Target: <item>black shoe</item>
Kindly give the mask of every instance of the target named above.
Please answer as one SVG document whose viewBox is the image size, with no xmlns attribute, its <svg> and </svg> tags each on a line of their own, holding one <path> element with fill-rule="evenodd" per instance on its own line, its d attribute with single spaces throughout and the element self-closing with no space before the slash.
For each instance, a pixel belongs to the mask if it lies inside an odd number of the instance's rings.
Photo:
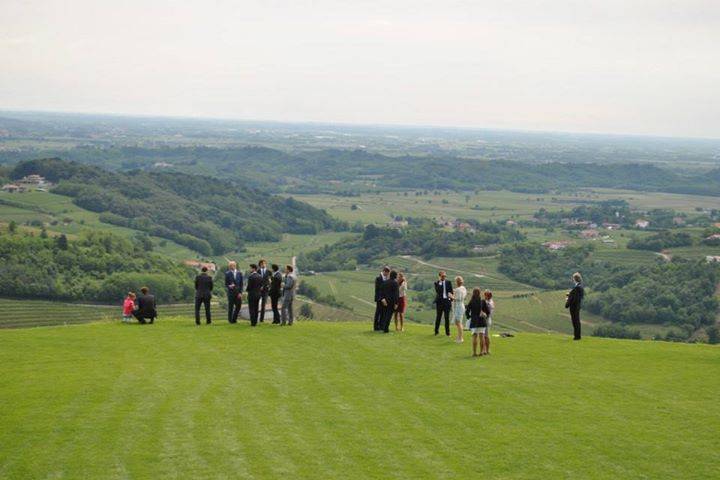
<svg viewBox="0 0 720 480">
<path fill-rule="evenodd" d="M 206 325 L 210 325 L 212 322 L 211 321 L 207 321 L 206 324 Z"/>
<path fill-rule="evenodd" d="M 200 326 L 200 322 L 195 322 L 196 326 Z"/>
<path fill-rule="evenodd" d="M 439 333 L 440 332 L 436 331 L 434 333 L 435 336 L 439 335 Z"/>
</svg>

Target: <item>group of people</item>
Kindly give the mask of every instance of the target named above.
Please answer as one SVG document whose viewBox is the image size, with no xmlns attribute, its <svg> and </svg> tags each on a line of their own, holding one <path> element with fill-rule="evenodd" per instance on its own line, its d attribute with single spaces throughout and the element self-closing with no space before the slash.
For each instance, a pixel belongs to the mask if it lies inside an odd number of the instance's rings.
<svg viewBox="0 0 720 480">
<path fill-rule="evenodd" d="M 284 276 L 276 263 L 268 269 L 266 260 L 262 259 L 256 264 L 251 264 L 247 280 L 234 261 L 229 262 L 224 276 L 227 299 L 228 323 L 236 324 L 242 305 L 243 291 L 247 292 L 249 314 L 251 326 L 264 322 L 267 298 L 270 298 L 274 325 L 294 325 L 293 304 L 298 284 L 293 265 L 285 265 Z M 433 334 L 438 335 L 443 318 L 445 335 L 450 338 L 450 318 L 457 328 L 456 343 L 464 343 L 464 330 L 472 332 L 472 346 L 473 356 L 481 356 L 490 354 L 490 330 L 495 306 L 492 291 L 475 288 L 467 301 L 468 293 L 461 276 L 455 277 L 455 285 L 448 279 L 445 271 L 440 271 L 434 284 L 436 315 Z M 374 298 L 376 306 L 373 324 L 374 331 L 388 333 L 393 317 L 396 332 L 404 332 L 404 319 L 407 306 L 407 293 L 408 283 L 405 275 L 385 266 L 375 280 Z M 123 304 L 123 321 L 128 322 L 135 318 L 140 324 L 153 323 L 157 315 L 156 299 L 146 287 L 142 287 L 140 296 L 130 291 Z M 200 308 L 204 307 L 206 324 L 211 324 L 211 301 L 214 284 L 213 278 L 209 275 L 207 267 L 203 267 L 195 279 L 195 324 L 200 325 Z M 584 294 L 580 272 L 572 275 L 574 286 L 567 295 L 565 307 L 569 310 L 573 327 L 575 340 L 581 340 L 580 311 Z"/>
<path fill-rule="evenodd" d="M 447 278 L 446 272 L 441 271 L 434 285 L 435 293 L 436 316 L 434 334 L 439 335 L 440 325 L 444 315 L 446 337 L 450 335 L 450 321 L 451 315 L 457 329 L 456 343 L 464 342 L 463 330 L 469 329 L 473 336 L 473 356 L 482 356 L 490 353 L 489 331 L 492 324 L 492 313 L 495 307 L 491 291 L 487 290 L 483 292 L 480 288 L 474 288 L 469 301 L 465 303 L 468 295 L 463 278 L 459 276 L 455 278 L 455 287 Z M 404 275 L 385 266 L 375 280 L 375 300 L 376 306 L 373 324 L 374 331 L 388 333 L 391 321 L 394 317 L 396 331 L 404 332 L 404 316 L 407 306 L 407 280 Z"/>
<path fill-rule="evenodd" d="M 287 325 L 293 325 L 294 321 L 293 305 L 297 288 L 297 278 L 293 265 L 286 265 L 283 274 L 277 264 L 272 264 L 268 270 L 266 260 L 262 259 L 256 264 L 251 264 L 246 283 L 242 272 L 237 269 L 237 263 L 233 261 L 229 262 L 225 277 L 225 285 L 228 307 L 228 322 L 232 324 L 236 323 L 242 306 L 242 296 L 244 288 L 247 293 L 248 305 L 248 311 L 252 327 L 257 326 L 258 322 L 264 323 L 267 300 L 269 296 L 273 318 L 272 324 Z M 210 323 L 209 302 L 206 308 L 206 323 Z M 196 299 L 196 323 L 199 324 L 199 307 Z"/>
<path fill-rule="evenodd" d="M 247 293 L 248 309 L 251 326 L 264 322 L 267 300 L 270 299 L 273 318 L 272 324 L 293 325 L 295 319 L 293 308 L 298 282 L 293 265 L 286 265 L 283 274 L 277 264 L 272 264 L 268 270 L 266 260 L 262 259 L 256 264 L 251 264 L 247 278 L 237 267 L 237 262 L 230 261 L 224 276 L 224 281 L 227 298 L 227 306 L 228 322 L 232 324 L 236 323 L 242 306 L 243 291 Z M 153 323 L 157 315 L 155 297 L 150 294 L 148 287 L 141 287 L 141 296 L 129 291 L 123 303 L 123 322 L 128 322 L 135 318 L 140 324 Z M 211 301 L 215 283 L 206 266 L 202 267 L 201 271 L 195 278 L 195 303 L 194 308 L 196 326 L 201 324 L 200 310 L 204 308 L 206 324 L 212 324 Z"/>
</svg>

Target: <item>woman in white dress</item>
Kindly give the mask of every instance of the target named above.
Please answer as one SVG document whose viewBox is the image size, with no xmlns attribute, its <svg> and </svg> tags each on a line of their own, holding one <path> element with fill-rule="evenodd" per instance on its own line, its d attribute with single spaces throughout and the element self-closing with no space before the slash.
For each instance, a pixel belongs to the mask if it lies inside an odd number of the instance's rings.
<svg viewBox="0 0 720 480">
<path fill-rule="evenodd" d="M 463 323 L 465 316 L 465 305 L 464 303 L 467 295 L 467 291 L 464 285 L 464 281 L 461 276 L 457 276 L 455 279 L 456 286 L 452 293 L 453 308 L 452 306 L 453 319 L 457 329 L 457 334 L 456 343 L 461 343 L 464 341 L 463 336 Z"/>
</svg>

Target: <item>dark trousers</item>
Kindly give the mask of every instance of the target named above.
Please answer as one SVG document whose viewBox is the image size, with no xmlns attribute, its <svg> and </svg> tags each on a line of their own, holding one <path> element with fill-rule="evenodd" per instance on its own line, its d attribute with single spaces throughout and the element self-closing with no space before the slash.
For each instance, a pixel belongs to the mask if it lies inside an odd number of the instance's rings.
<svg viewBox="0 0 720 480">
<path fill-rule="evenodd" d="M 389 331 L 389 326 L 391 322 L 394 310 L 393 305 L 388 305 L 387 307 L 383 307 L 382 313 L 383 317 L 381 329 L 386 333 L 390 332 Z"/>
<path fill-rule="evenodd" d="M 201 298 L 195 298 L 195 323 L 199 325 L 200 323 L 200 309 L 201 305 L 204 305 L 206 323 L 209 324 L 211 323 L 211 318 L 210 303 L 211 299 L 208 297 Z"/>
<path fill-rule="evenodd" d="M 380 301 L 376 301 L 376 307 L 374 315 L 373 330 L 378 331 L 382 330 L 382 327 L 384 307 Z"/>
<path fill-rule="evenodd" d="M 232 289 L 227 291 L 228 312 L 228 323 L 236 323 L 239 314 L 241 309 L 242 303 L 242 297 L 240 293 L 236 290 Z"/>
<path fill-rule="evenodd" d="M 256 326 L 258 322 L 259 310 L 259 306 L 261 299 L 261 295 L 255 294 L 248 294 L 248 300 L 249 304 L 248 305 L 250 320 L 252 326 Z"/>
<path fill-rule="evenodd" d="M 137 319 L 139 323 L 143 324 L 147 324 L 146 319 L 149 319 L 151 324 L 152 322 L 153 324 L 155 317 L 156 319 L 156 315 L 153 315 L 146 313 L 141 312 L 137 310 L 133 312 L 133 316 Z"/>
<path fill-rule="evenodd" d="M 435 334 L 438 334 L 440 326 L 442 316 L 444 315 L 445 327 L 445 332 L 448 337 L 450 335 L 449 320 L 451 308 L 451 301 L 448 299 L 442 299 L 437 301 L 436 305 L 436 309 Z"/>
<path fill-rule="evenodd" d="M 280 296 L 278 295 L 270 295 L 272 311 L 273 313 L 273 324 L 277 324 L 280 323 L 281 316 L 278 308 L 278 304 Z"/>
<path fill-rule="evenodd" d="M 574 334 L 574 339 L 581 340 L 581 330 L 580 313 L 580 309 L 571 308 L 570 311 L 571 318 Z"/>
<path fill-rule="evenodd" d="M 268 296 L 266 292 L 261 295 L 261 303 L 259 311 L 259 320 L 260 322 L 264 322 L 264 318 L 267 299 Z"/>
</svg>

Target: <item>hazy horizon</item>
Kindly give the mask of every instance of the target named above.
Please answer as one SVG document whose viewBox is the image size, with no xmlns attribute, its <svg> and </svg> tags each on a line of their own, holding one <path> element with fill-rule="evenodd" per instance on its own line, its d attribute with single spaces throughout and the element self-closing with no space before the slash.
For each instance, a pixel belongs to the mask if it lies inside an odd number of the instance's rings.
<svg viewBox="0 0 720 480">
<path fill-rule="evenodd" d="M 506 130 L 720 139 L 720 69 L 717 59 L 720 42 L 720 1 L 688 0 L 681 3 L 669 0 L 609 0 L 591 4 L 569 0 L 474 1 L 426 2 L 405 0 L 338 5 L 334 1 L 296 2 L 217 1 L 212 3 L 132 0 L 121 5 L 83 0 L 74 2 L 5 0 L 0 3 L 0 110 L 32 111 L 292 123 Z"/>
</svg>

